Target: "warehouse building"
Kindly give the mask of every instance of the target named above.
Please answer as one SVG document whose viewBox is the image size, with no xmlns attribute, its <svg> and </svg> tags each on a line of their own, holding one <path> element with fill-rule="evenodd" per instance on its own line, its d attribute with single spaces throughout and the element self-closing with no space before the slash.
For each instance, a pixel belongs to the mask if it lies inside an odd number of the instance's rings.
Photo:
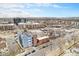
<svg viewBox="0 0 79 59">
<path fill-rule="evenodd" d="M 36 46 L 49 42 L 49 37 L 46 32 L 45 34 L 43 31 L 39 30 L 29 30 L 29 33 L 30 31 L 33 36 L 33 46 Z"/>
<path fill-rule="evenodd" d="M 23 29 L 24 28 L 33 29 L 44 28 L 46 26 L 42 23 L 37 23 L 33 22 L 29 23 L 28 22 L 26 23 L 18 23 L 19 28 Z"/>
<path fill-rule="evenodd" d="M 33 40 L 33 45 L 38 46 L 45 43 L 49 42 L 49 37 L 47 36 L 43 36 L 45 37 L 41 37 L 34 39 Z"/>
<path fill-rule="evenodd" d="M 4 31 L 3 30 L 5 31 L 8 30 L 14 30 L 15 29 L 14 24 L 0 24 L 0 30 Z"/>
</svg>

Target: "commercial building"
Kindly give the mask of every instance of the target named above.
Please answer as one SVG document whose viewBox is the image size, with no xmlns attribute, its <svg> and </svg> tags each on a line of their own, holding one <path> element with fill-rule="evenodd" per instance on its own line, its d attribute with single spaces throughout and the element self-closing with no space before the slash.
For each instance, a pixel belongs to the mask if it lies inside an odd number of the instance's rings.
<svg viewBox="0 0 79 59">
<path fill-rule="evenodd" d="M 37 30 L 29 30 L 29 33 L 30 31 L 33 36 L 33 45 L 36 46 L 43 44 L 47 42 L 49 42 L 49 36 L 47 35 L 48 34 L 43 31 L 39 29 L 40 30 L 35 29 Z"/>
<path fill-rule="evenodd" d="M 21 32 L 17 34 L 18 36 L 19 42 L 21 46 L 21 47 L 26 48 L 32 46 L 32 35 L 30 33 L 26 32 Z"/>
<path fill-rule="evenodd" d="M 49 42 L 49 37 L 47 36 L 43 36 L 45 37 L 41 37 L 34 39 L 33 40 L 33 44 L 37 46 L 45 43 Z"/>
<path fill-rule="evenodd" d="M 0 24 L 0 30 L 4 31 L 9 30 L 14 30 L 15 28 L 14 24 Z"/>
<path fill-rule="evenodd" d="M 28 23 L 18 23 L 19 28 L 23 29 L 24 28 L 33 29 L 44 28 L 46 26 L 42 23 L 30 22 L 26 22 Z"/>
</svg>

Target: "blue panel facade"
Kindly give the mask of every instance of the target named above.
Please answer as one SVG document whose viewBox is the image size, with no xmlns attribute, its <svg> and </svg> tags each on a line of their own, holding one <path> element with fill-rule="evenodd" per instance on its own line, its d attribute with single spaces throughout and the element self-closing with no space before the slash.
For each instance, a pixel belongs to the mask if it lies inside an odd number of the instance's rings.
<svg viewBox="0 0 79 59">
<path fill-rule="evenodd" d="M 19 36 L 19 40 L 22 47 L 26 48 L 27 47 L 32 46 L 32 35 L 28 33 L 21 33 Z"/>
</svg>

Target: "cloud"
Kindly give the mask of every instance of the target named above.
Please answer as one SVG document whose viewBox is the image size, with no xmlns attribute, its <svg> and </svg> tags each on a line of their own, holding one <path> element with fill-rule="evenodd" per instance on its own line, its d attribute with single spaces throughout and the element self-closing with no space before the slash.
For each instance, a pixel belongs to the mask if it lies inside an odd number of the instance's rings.
<svg viewBox="0 0 79 59">
<path fill-rule="evenodd" d="M 43 3 L 30 3 L 24 4 L 26 3 L 22 4 L 24 3 L 0 3 L 0 17 L 5 17 L 3 16 L 8 17 L 18 17 L 16 16 L 21 17 L 25 17 L 32 16 L 36 14 L 42 14 L 44 11 L 45 10 L 40 8 L 42 7 L 46 7 L 45 8 L 52 6 L 51 7 L 53 6 L 55 8 L 67 8 L 61 5 L 57 4 Z"/>
<path fill-rule="evenodd" d="M 22 4 L 17 4 L 11 3 L 13 4 L 8 4 L 4 3 L 6 4 L 0 4 L 0 8 L 6 9 L 13 8 L 24 8 L 24 5 Z"/>
<path fill-rule="evenodd" d="M 41 4 L 38 4 L 35 6 L 42 7 L 40 6 L 44 7 L 48 7 L 52 5 L 49 3 L 39 3 Z"/>
<path fill-rule="evenodd" d="M 25 17 L 32 16 L 32 15 L 24 10 L 25 6 L 24 4 L 0 4 L 0 17 Z"/>
<path fill-rule="evenodd" d="M 30 16 L 34 16 L 32 14 L 34 14 L 34 13 L 41 13 L 42 10 L 40 8 L 37 8 L 39 6 L 39 7 L 42 6 L 42 5 L 39 4 L 32 4 L 32 3 L 31 4 L 22 4 L 20 3 L 20 4 L 17 4 L 16 3 L 14 4 L 14 3 L 11 3 L 11 4 L 0 4 L 0 17 L 28 17 L 28 16 L 30 17 Z M 35 8 L 34 7 L 35 6 Z M 37 6 L 37 7 L 36 6 Z M 33 7 L 33 8 L 32 7 Z"/>
<path fill-rule="evenodd" d="M 55 8 L 67 8 L 69 7 L 59 5 L 57 4 L 55 4 L 51 5 Z"/>
<path fill-rule="evenodd" d="M 59 5 L 53 4 L 55 5 L 51 5 L 55 8 L 63 8 Z"/>
<path fill-rule="evenodd" d="M 31 4 L 26 4 L 27 8 L 34 7 L 42 7 L 40 6 L 44 7 L 48 7 L 52 5 L 49 3 L 29 3 Z"/>
<path fill-rule="evenodd" d="M 21 12 L 8 12 L 6 13 L 0 13 L 0 17 L 28 17 L 33 16 L 29 13 Z"/>
</svg>

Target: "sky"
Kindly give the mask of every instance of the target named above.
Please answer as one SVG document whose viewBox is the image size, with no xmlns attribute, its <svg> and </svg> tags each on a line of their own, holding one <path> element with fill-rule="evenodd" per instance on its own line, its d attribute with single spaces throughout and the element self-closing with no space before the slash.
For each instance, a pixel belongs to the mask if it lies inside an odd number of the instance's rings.
<svg viewBox="0 0 79 59">
<path fill-rule="evenodd" d="M 79 15 L 79 3 L 0 3 L 0 17 L 78 17 Z"/>
</svg>

